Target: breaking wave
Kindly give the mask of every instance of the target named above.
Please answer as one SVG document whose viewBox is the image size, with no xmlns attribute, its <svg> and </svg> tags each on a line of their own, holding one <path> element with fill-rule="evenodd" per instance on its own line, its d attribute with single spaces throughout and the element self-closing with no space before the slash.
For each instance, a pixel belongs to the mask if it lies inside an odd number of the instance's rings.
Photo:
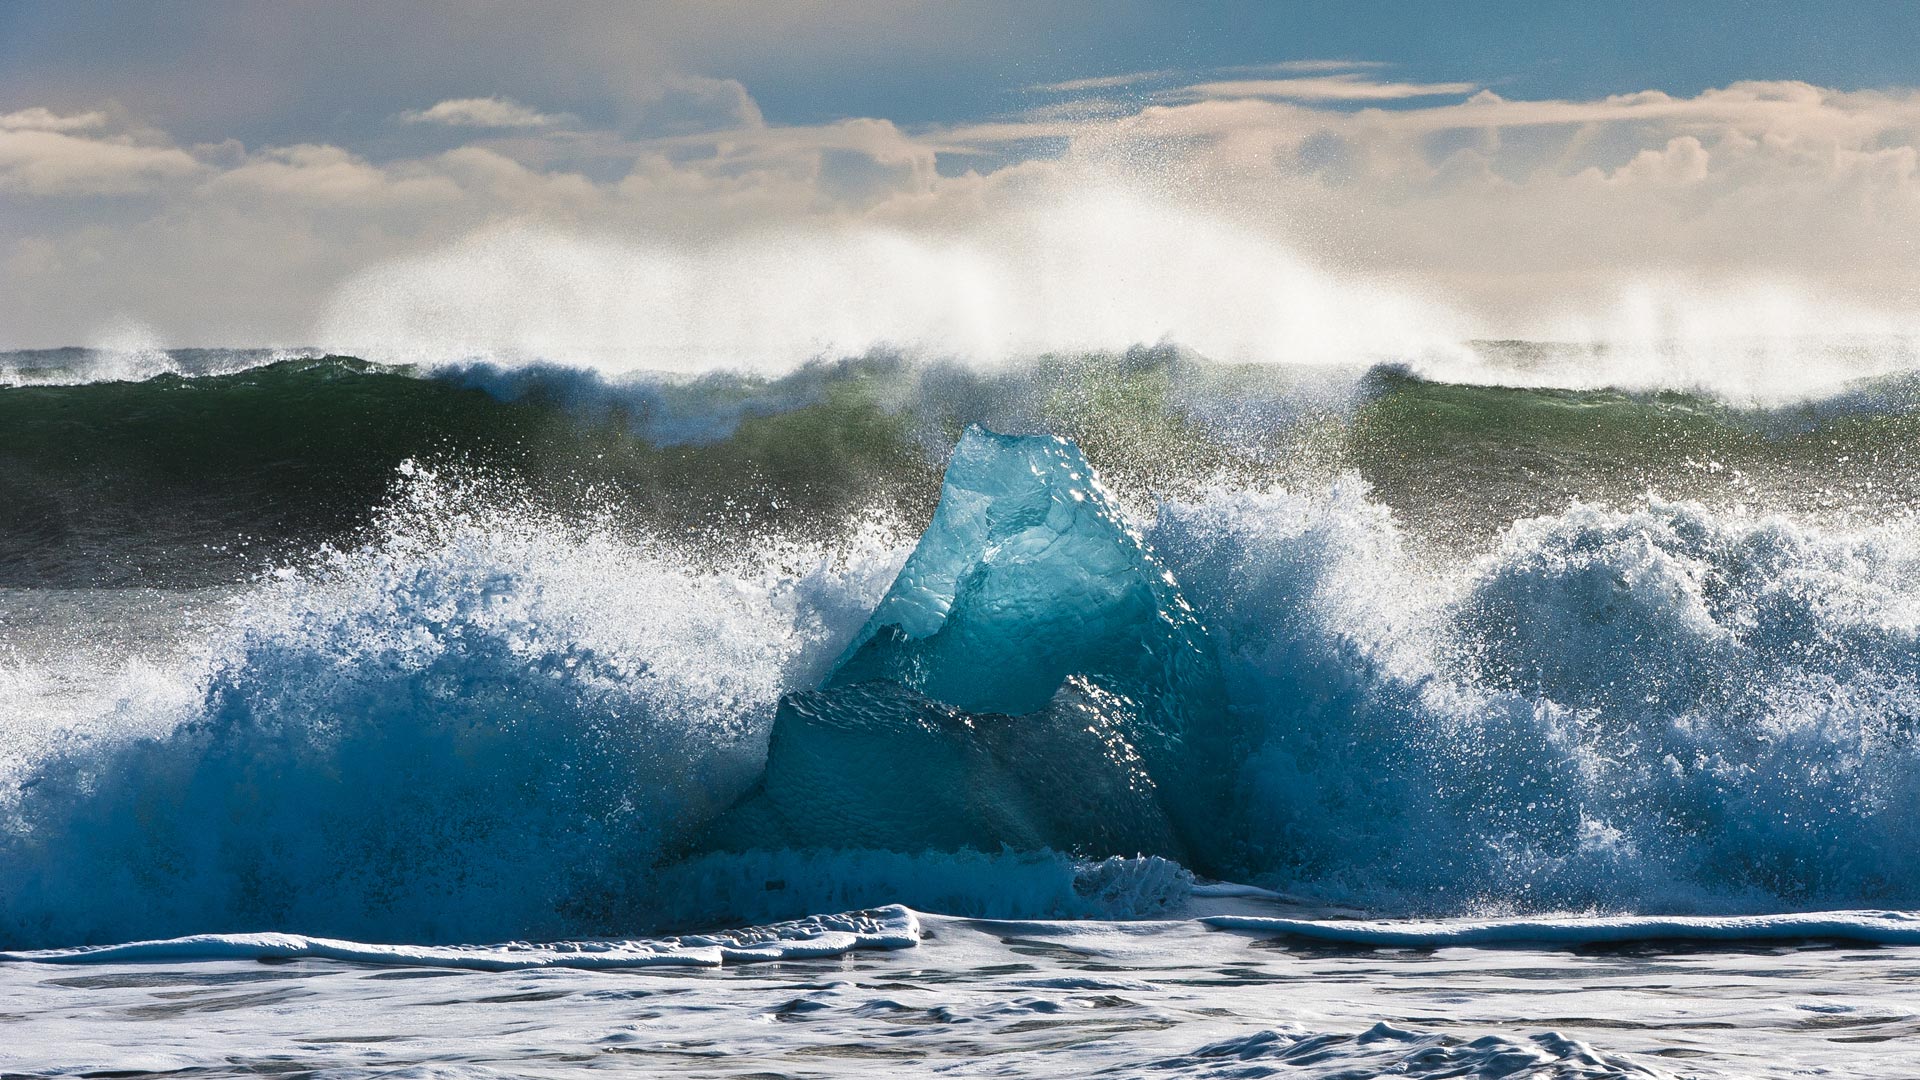
<svg viewBox="0 0 1920 1080">
<path fill-rule="evenodd" d="M 1920 552 L 1905 521 L 1885 511 L 1784 513 L 1772 497 L 1849 458 L 1896 507 L 1909 406 L 1897 383 L 1804 409 L 1744 413 L 1695 399 L 1461 388 L 1378 371 L 1356 396 L 1306 408 L 1291 390 L 1268 399 L 1175 355 L 1141 353 L 1006 381 L 882 361 L 768 383 L 636 388 L 472 368 L 427 379 L 343 361 L 293 361 L 207 378 L 3 392 L 65 395 L 71 417 L 147 401 L 146 421 L 191 430 L 196 409 L 264 393 L 342 418 L 394 394 L 445 405 L 443 430 L 471 449 L 498 418 L 548 453 L 632 455 L 562 499 L 485 454 L 457 468 L 361 457 L 386 478 L 351 529 L 255 581 L 224 585 L 179 658 L 84 674 L 109 688 L 75 720 L 31 737 L 0 787 L 0 941 L 21 948 L 265 930 L 403 943 L 665 932 L 891 903 L 990 917 L 1137 917 L 1176 911 L 1199 873 L 1383 914 L 1748 913 L 1920 904 Z M 643 514 L 651 468 L 724 483 L 755 514 L 821 477 L 844 498 L 806 505 L 818 535 L 729 523 L 702 538 L 706 508 Z M 3 622 L 6 703 L 31 712 L 78 674 Z M 952 427 L 983 412 L 1068 430 L 1082 441 L 964 433 L 937 480 Z M 1727 498 L 1645 495 L 1645 477 L 1723 479 L 1743 472 Z M 1540 487 L 1539 462 L 1593 471 L 1576 502 Z M 885 515 L 847 509 L 854 492 L 912 490 Z M 1420 507 L 1443 511 L 1482 540 L 1450 547 Z M 1445 500 L 1418 502 L 1418 479 L 1462 469 Z M 1331 417 L 1343 441 L 1303 467 Z M 1702 467 L 1674 470 L 1674 448 L 1698 451 Z M 1245 438 L 1286 428 L 1292 444 Z"/>
<path fill-rule="evenodd" d="M 1093 185 L 1073 195 L 932 227 L 854 223 L 744 232 L 721 239 L 617 238 L 514 223 L 482 229 L 444 248 L 364 270 L 335 291 L 313 334 L 328 347 L 396 363 L 559 363 L 614 375 L 644 371 L 785 373 L 814 360 L 889 351 L 992 368 L 1046 356 L 1124 350 L 1145 343 L 1173 344 L 1226 363 L 1362 370 L 1380 364 L 1400 364 L 1434 381 L 1534 388 L 1694 393 L 1734 402 L 1777 404 L 1824 396 L 1852 379 L 1913 372 L 1920 363 L 1920 326 L 1906 311 L 1870 309 L 1807 285 L 1765 280 L 1630 279 L 1551 318 L 1477 315 L 1405 278 L 1353 272 L 1258 225 L 1122 187 Z M 1519 352 L 1477 339 L 1496 325 L 1558 344 Z"/>
</svg>

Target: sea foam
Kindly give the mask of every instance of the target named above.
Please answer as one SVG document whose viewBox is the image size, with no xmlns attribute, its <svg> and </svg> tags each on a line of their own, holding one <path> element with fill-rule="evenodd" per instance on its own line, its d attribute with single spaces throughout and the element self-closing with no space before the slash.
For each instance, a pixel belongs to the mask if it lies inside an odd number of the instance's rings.
<svg viewBox="0 0 1920 1080">
<path fill-rule="evenodd" d="M 879 537 L 835 552 L 762 552 L 735 569 L 694 566 L 661 541 L 551 520 L 413 467 L 375 538 L 255 585 L 177 678 L 176 693 L 139 695 L 39 749 L 5 793 L 0 907 L 7 944 L 31 947 L 269 929 L 395 943 L 635 933 L 682 923 L 771 919 L 899 901 L 1008 917 L 1165 913 L 1187 887 L 1176 864 L 1382 914 L 1652 912 L 1735 914 L 1920 905 L 1920 838 L 1909 809 L 1920 794 L 1920 554 L 1899 530 L 1835 530 L 1651 499 L 1621 510 L 1582 506 L 1510 526 L 1494 550 L 1465 567 L 1425 562 L 1358 481 L 1309 491 L 1223 489 L 1165 503 L 1146 521 L 1107 503 L 1085 462 L 1055 440 L 977 436 L 962 445 L 938 524 L 913 557 Z M 783 826 L 725 832 L 728 819 L 772 799 Z M 871 725 L 821 722 L 858 697 Z"/>
</svg>

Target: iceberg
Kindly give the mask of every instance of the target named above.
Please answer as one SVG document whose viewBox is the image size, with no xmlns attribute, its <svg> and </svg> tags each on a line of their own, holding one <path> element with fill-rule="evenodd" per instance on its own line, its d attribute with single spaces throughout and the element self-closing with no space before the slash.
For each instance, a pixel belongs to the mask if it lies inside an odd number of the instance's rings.
<svg viewBox="0 0 1920 1080">
<path fill-rule="evenodd" d="M 1132 703 L 1075 677 L 1043 709 L 1021 716 L 964 712 L 893 682 L 877 681 L 788 696 L 776 718 L 764 780 L 729 817 L 716 837 L 720 847 L 738 849 L 771 843 L 799 849 L 1018 850 L 1052 849 L 1090 855 L 1150 853 L 1178 859 L 1185 854 L 1157 800 L 1156 785 L 1121 732 L 1132 715 Z"/>
<path fill-rule="evenodd" d="M 1216 869 L 1232 847 L 1225 825 L 1235 751 L 1217 657 L 1204 627 L 1072 442 L 1052 436 L 1004 436 L 973 427 L 956 446 L 933 519 L 893 584 L 818 690 L 787 695 L 777 711 L 763 779 L 711 831 L 708 842 L 717 848 L 1054 849 L 1087 856 L 1157 854 Z"/>
</svg>

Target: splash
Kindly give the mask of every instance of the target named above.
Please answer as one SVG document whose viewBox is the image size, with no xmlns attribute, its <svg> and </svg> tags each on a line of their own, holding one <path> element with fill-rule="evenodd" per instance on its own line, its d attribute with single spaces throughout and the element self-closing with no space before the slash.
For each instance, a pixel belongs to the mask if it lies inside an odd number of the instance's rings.
<svg viewBox="0 0 1920 1080">
<path fill-rule="evenodd" d="M 1672 280 L 1643 275 L 1544 317 L 1474 313 L 1453 298 L 1384 273 L 1357 274 L 1282 237 L 1312 232 L 1311 224 L 1229 216 L 1126 186 L 1096 184 L 1064 198 L 932 224 L 856 222 L 770 229 L 697 242 L 662 236 L 616 239 L 521 223 L 482 229 L 442 250 L 371 268 L 342 284 L 317 322 L 313 340 L 372 359 L 412 364 L 560 364 L 617 376 L 645 372 L 699 375 L 722 371 L 778 375 L 813 361 L 892 352 L 989 368 L 1026 365 L 1044 357 L 1170 344 L 1222 363 L 1272 365 L 1359 375 L 1377 364 L 1397 365 L 1436 380 L 1506 386 L 1702 393 L 1740 404 L 1774 405 L 1832 394 L 1849 381 L 1920 368 L 1920 325 L 1905 311 L 1872 309 L 1794 280 Z"/>
<path fill-rule="evenodd" d="M 1583 507 L 1513 525 L 1495 551 L 1456 575 L 1422 569 L 1384 513 L 1350 485 L 1323 499 L 1241 492 L 1165 507 L 1148 537 L 1181 579 L 1202 620 L 1221 638 L 1232 706 L 1265 731 L 1240 773 L 1242 805 L 1272 882 L 1385 910 L 1776 910 L 1787 907 L 1911 905 L 1920 895 L 1910 803 L 1920 788 L 1920 557 L 1904 529 L 1829 534 L 1774 518 L 1752 519 L 1654 499 L 1634 511 Z"/>
<path fill-rule="evenodd" d="M 1699 394 L 1742 407 L 1774 407 L 1832 396 L 1853 383 L 1920 369 L 1920 324 L 1907 312 L 1873 310 L 1803 283 L 1775 280 L 1704 282 L 1650 278 L 1626 285 L 1582 311 L 1568 311 L 1529 330 L 1535 341 L 1476 341 L 1463 350 L 1422 355 L 1408 364 L 1410 370 L 1435 381 L 1495 386 Z"/>
<path fill-rule="evenodd" d="M 632 933 L 682 922 L 772 919 L 895 901 L 1009 917 L 1153 914 L 1187 894 L 1186 866 L 1388 915 L 1580 911 L 1746 913 L 1920 904 L 1920 569 L 1910 530 L 1814 526 L 1652 498 L 1620 509 L 1581 505 L 1511 524 L 1488 554 L 1464 566 L 1427 561 L 1356 479 L 1304 491 L 1226 487 L 1162 503 L 1150 519 L 1128 518 L 1069 444 L 974 434 L 957 452 L 934 524 L 910 556 L 882 533 L 840 549 L 764 548 L 730 566 L 697 564 L 608 520 L 573 524 L 413 467 L 370 542 L 313 559 L 249 590 L 169 693 L 136 695 L 31 754 L 0 803 L 0 930 L 14 946 L 279 929 L 381 942 Z M 38 693 L 28 670 L 8 679 L 9 693 Z"/>
<path fill-rule="evenodd" d="M 1352 366 L 1453 348 L 1465 327 L 1440 305 L 1378 283 L 1343 278 L 1248 229 L 1134 195 L 1109 190 L 939 231 L 865 225 L 770 232 L 705 245 L 596 239 L 520 226 L 477 233 L 442 252 L 376 268 L 342 286 L 314 338 L 372 359 L 422 363 L 483 359 L 506 363 L 554 361 L 610 372 L 787 371 L 813 357 L 859 356 L 883 348 L 992 366 L 1055 352 L 1114 350 L 1169 340 L 1220 360 Z"/>
<path fill-rule="evenodd" d="M 189 688 L 160 716 L 129 697 L 123 713 L 54 741 L 0 804 L 0 908 L 9 940 L 65 943 L 288 927 L 370 941 L 472 940 L 611 929 L 646 917 L 647 868 L 752 780 L 775 702 L 793 683 L 807 684 L 844 641 L 893 557 L 878 540 L 849 559 L 819 561 L 788 551 L 799 571 L 696 572 L 659 544 L 629 542 L 609 525 L 580 529 L 519 508 L 487 504 L 473 488 L 412 467 L 373 544 L 287 569 L 235 602 L 230 628 L 175 677 Z"/>
</svg>

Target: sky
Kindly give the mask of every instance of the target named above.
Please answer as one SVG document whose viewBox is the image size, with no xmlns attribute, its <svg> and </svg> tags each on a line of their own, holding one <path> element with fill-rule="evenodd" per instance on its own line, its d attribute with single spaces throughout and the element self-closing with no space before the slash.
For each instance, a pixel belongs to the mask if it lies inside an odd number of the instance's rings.
<svg viewBox="0 0 1920 1080">
<path fill-rule="evenodd" d="M 0 4 L 0 348 L 114 344 L 343 346 L 567 353 L 641 341 L 665 353 L 762 355 L 944 337 L 958 350 L 1031 349 L 1170 337 L 1229 355 L 1310 349 L 1333 338 L 1364 349 L 1409 334 L 1570 337 L 1633 329 L 1737 332 L 1756 323 L 1881 331 L 1905 326 L 1920 286 L 1920 4 L 1199 3 L 462 4 L 54 3 Z"/>
</svg>

